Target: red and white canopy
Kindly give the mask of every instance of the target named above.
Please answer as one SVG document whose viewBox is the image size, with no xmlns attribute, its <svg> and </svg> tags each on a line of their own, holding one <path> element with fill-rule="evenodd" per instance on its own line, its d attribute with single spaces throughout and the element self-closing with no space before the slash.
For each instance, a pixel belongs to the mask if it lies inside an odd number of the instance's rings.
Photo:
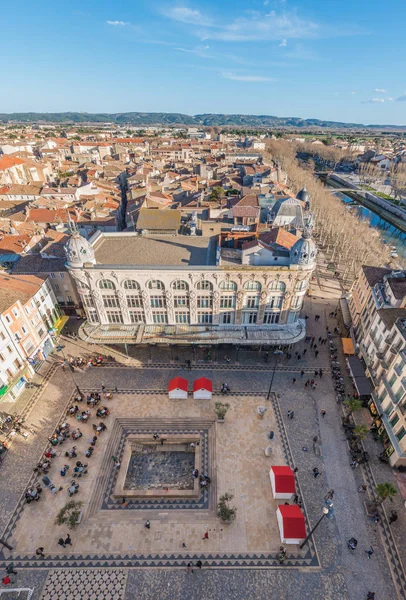
<svg viewBox="0 0 406 600">
<path fill-rule="evenodd" d="M 168 394 L 170 399 L 187 399 L 188 393 L 188 381 L 181 377 L 176 377 L 171 379 L 168 385 Z"/>
<path fill-rule="evenodd" d="M 281 542 L 285 544 L 300 544 L 306 537 L 306 529 L 304 516 L 298 505 L 294 504 L 290 505 L 278 505 L 277 512 L 277 519 L 280 532 Z"/>
<path fill-rule="evenodd" d="M 279 499 L 290 499 L 296 492 L 295 480 L 293 470 L 288 466 L 270 466 L 270 479 L 274 498 Z"/>
<path fill-rule="evenodd" d="M 205 390 L 211 392 L 212 392 L 213 385 L 212 387 L 212 381 L 207 378 L 203 377 L 200 377 L 200 378 L 194 381 L 193 387 L 193 391 L 195 392 L 201 390 Z"/>
</svg>

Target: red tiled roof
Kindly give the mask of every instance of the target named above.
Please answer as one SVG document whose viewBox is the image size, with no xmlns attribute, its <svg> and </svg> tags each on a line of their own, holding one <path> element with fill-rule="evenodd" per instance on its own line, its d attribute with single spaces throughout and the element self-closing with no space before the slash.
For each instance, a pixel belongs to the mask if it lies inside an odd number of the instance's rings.
<svg viewBox="0 0 406 600">
<path fill-rule="evenodd" d="M 195 380 L 193 386 L 193 390 L 194 392 L 202 389 L 212 392 L 212 381 L 204 377 L 198 378 L 200 379 Z"/>
<path fill-rule="evenodd" d="M 271 470 L 273 471 L 275 478 L 275 493 L 296 493 L 296 489 L 294 475 L 292 469 L 288 466 L 271 466 Z"/>
<path fill-rule="evenodd" d="M 281 514 L 283 522 L 283 537 L 286 539 L 306 539 L 306 529 L 304 516 L 298 505 L 294 504 L 292 505 L 278 505 L 278 509 Z"/>
<path fill-rule="evenodd" d="M 65 223 L 69 221 L 68 213 L 73 221 L 77 222 L 78 218 L 74 210 L 62 209 L 51 210 L 47 209 L 43 209 L 30 209 L 27 216 L 27 220 L 35 222 L 44 223 L 51 223 L 56 222 L 60 220 Z"/>
<path fill-rule="evenodd" d="M 274 243 L 286 248 L 290 249 L 297 242 L 299 238 L 291 233 L 282 228 L 273 228 L 272 230 L 263 234 L 259 235 L 259 241 L 267 245 Z"/>
<path fill-rule="evenodd" d="M 23 160 L 17 157 L 13 157 L 8 155 L 6 155 L 0 158 L 0 171 L 8 169 L 16 165 L 20 165 L 25 163 L 24 162 Z"/>
<path fill-rule="evenodd" d="M 168 391 L 172 391 L 176 389 L 180 389 L 184 391 L 188 391 L 188 381 L 183 378 L 178 376 L 170 380 L 170 381 L 168 385 Z"/>
</svg>

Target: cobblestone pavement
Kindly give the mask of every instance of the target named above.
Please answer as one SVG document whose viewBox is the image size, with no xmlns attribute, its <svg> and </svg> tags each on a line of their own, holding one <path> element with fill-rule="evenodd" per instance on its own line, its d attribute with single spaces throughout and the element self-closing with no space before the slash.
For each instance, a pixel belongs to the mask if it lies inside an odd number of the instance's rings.
<svg viewBox="0 0 406 600">
<path fill-rule="evenodd" d="M 399 493 L 393 505 L 398 510 L 399 520 L 392 528 L 393 546 L 389 542 L 386 522 L 376 527 L 366 518 L 361 495 L 356 491 L 362 481 L 367 481 L 371 491 L 371 473 L 374 482 L 394 480 L 392 469 L 372 459 L 368 472 L 360 469 L 351 470 L 345 437 L 340 426 L 342 407 L 336 404 L 332 386 L 326 372 L 314 391 L 304 387 L 299 371 L 328 366 L 327 352 L 323 347 L 317 359 L 310 350 L 301 361 L 282 362 L 276 372 L 273 389 L 279 394 L 280 415 L 289 440 L 289 449 L 299 470 L 297 474 L 302 497 L 311 525 L 315 524 L 321 513 L 324 495 L 328 489 L 335 489 L 333 518 L 323 520 L 314 535 L 321 569 L 309 570 L 297 568 L 246 569 L 241 566 L 234 569 L 207 567 L 209 556 L 202 555 L 203 569 L 188 574 L 183 567 L 167 569 L 128 569 L 126 600 L 218 598 L 235 599 L 268 598 L 273 599 L 356 600 L 365 598 L 368 590 L 375 590 L 377 599 L 394 600 L 403 597 L 394 565 L 389 567 L 395 552 L 404 560 L 405 515 Z M 223 359 L 220 352 L 214 365 L 200 364 L 190 372 L 180 370 L 181 356 L 179 362 L 154 371 L 154 360 L 144 369 L 140 359 L 132 358 L 139 368 L 102 368 L 74 374 L 80 385 L 90 388 L 102 385 L 127 389 L 165 390 L 169 378 L 174 374 L 183 374 L 191 381 L 202 374 L 212 377 L 217 388 L 224 380 L 235 391 L 266 395 L 272 366 L 267 367 L 257 353 L 239 355 L 240 365 L 219 369 Z M 33 463 L 39 458 L 73 388 L 73 382 L 69 375 L 58 369 L 46 387 L 32 402 L 26 420 L 38 433 L 26 439 L 16 438 L 2 466 L 2 499 L 0 522 L 4 528 L 31 476 Z M 311 297 L 306 299 L 304 311 L 308 316 L 309 333 L 317 337 L 325 333 L 326 315 L 337 306 L 337 284 L 333 278 L 327 279 L 325 270 L 320 269 Z M 18 575 L 18 585 L 36 588 L 33 600 L 41 600 L 41 592 L 49 572 L 45 569 L 21 569 Z M 355 555 L 347 552 L 346 541 L 353 535 L 360 541 Z M 373 458 L 379 451 L 379 445 L 368 437 L 364 443 Z M 369 423 L 367 411 L 356 414 L 356 420 Z M 369 561 L 364 550 L 371 545 L 376 552 Z M 16 405 L 18 411 L 22 410 L 27 397 L 26 392 Z M 78 355 L 78 346 L 67 341 L 67 349 Z M 322 475 L 314 480 L 312 470 L 317 465 Z M 293 420 L 285 418 L 288 409 L 296 411 Z M 251 362 L 263 369 L 244 369 Z M 324 420 L 319 416 L 322 409 L 328 411 Z M 314 322 L 314 314 L 321 314 L 320 321 Z M 143 361 L 151 360 L 144 350 Z M 313 436 L 319 437 L 313 449 Z M 392 574 L 398 582 L 395 589 Z M 395 567 L 403 569 L 399 561 Z"/>
</svg>

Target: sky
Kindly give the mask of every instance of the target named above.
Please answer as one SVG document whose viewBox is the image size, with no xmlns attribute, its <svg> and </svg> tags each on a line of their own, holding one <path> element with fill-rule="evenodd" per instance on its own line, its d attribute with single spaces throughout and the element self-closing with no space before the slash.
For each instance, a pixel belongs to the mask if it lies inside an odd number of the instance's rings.
<svg viewBox="0 0 406 600">
<path fill-rule="evenodd" d="M 0 82 L 0 112 L 128 112 L 233 113 L 290 116 L 371 124 L 406 124 L 406 0 L 220 0 L 174 0 L 88 0 L 82 3 L 70 2 L 21 0 L 16 4 L 4 2 L 1 9 L 0 32 L 3 58 Z"/>
</svg>

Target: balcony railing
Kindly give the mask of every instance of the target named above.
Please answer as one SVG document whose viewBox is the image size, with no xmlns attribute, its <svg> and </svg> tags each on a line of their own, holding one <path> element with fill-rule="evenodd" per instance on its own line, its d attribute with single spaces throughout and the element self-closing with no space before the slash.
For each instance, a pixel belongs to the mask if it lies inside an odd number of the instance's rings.
<svg viewBox="0 0 406 600">
<path fill-rule="evenodd" d="M 396 405 L 399 403 L 399 399 L 397 398 L 396 397 L 393 391 L 391 386 L 390 386 L 386 376 L 383 376 L 382 380 L 387 391 L 394 405 Z"/>
</svg>

